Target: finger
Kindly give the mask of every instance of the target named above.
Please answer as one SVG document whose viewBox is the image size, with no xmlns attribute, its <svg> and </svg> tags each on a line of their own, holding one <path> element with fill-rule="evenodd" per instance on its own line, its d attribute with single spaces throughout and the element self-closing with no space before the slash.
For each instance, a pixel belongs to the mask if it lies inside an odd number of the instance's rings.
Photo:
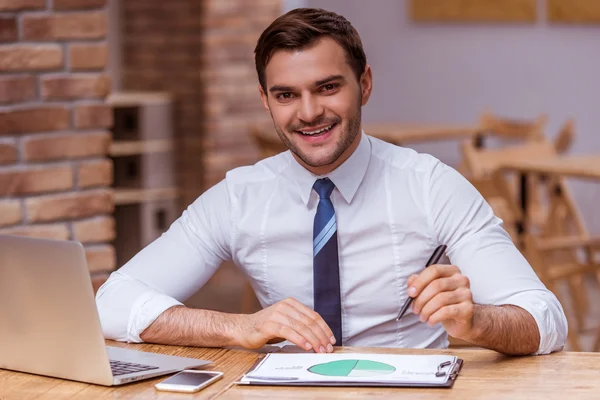
<svg viewBox="0 0 600 400">
<path fill-rule="evenodd" d="M 324 337 L 325 339 L 323 343 L 325 345 L 330 344 L 332 345 L 336 343 L 336 339 L 331 329 L 319 314 L 313 310 L 303 304 L 297 300 L 292 298 L 289 298 L 283 301 L 292 306 L 307 319 L 302 321 L 310 327 L 318 326 L 319 330 L 315 327 L 315 331 L 320 337 Z M 322 331 L 323 336 L 319 335 Z"/>
<path fill-rule="evenodd" d="M 418 274 L 414 274 L 410 276 L 407 281 L 407 286 L 410 287 L 412 283 L 418 276 Z"/>
<path fill-rule="evenodd" d="M 468 278 L 458 273 L 449 277 L 439 278 L 429 283 L 414 300 L 412 309 L 414 313 L 420 313 L 424 305 L 432 299 L 436 295 L 443 292 L 456 290 L 461 287 L 468 287 Z"/>
<path fill-rule="evenodd" d="M 327 341 L 323 343 L 324 339 L 319 337 L 307 326 L 303 322 L 297 318 L 298 314 L 296 310 L 288 305 L 285 306 L 288 308 L 282 307 L 272 315 L 273 320 L 279 323 L 280 325 L 288 327 L 300 335 L 305 339 L 304 344 L 300 347 L 308 349 L 312 348 L 315 352 L 322 353 L 327 352 L 334 349 L 332 347 L 328 348 L 328 344 L 331 346 Z M 306 344 L 310 344 L 310 347 Z"/>
<path fill-rule="evenodd" d="M 313 345 L 303 336 L 297 332 L 289 326 L 283 325 L 278 321 L 273 320 L 264 324 L 265 333 L 271 337 L 280 337 L 285 339 L 289 341 L 302 349 L 309 350 L 313 349 Z"/>
<path fill-rule="evenodd" d="M 443 292 L 436 295 L 428 302 L 423 307 L 420 313 L 420 320 L 423 322 L 427 322 L 434 313 L 446 306 L 457 304 L 467 301 L 472 301 L 472 294 L 469 288 L 459 288 L 452 291 Z"/>
<path fill-rule="evenodd" d="M 448 306 L 442 308 L 430 316 L 428 323 L 430 326 L 450 320 L 464 321 L 465 323 L 469 323 L 471 321 L 473 314 L 473 303 L 469 301 L 466 301 L 461 303 Z"/>
<path fill-rule="evenodd" d="M 449 265 L 441 265 L 437 264 L 429 267 L 422 271 L 414 281 L 409 285 L 408 294 L 409 296 L 414 298 L 420 294 L 424 288 L 428 286 L 431 282 L 437 279 L 451 276 L 457 273 L 461 273 L 457 266 Z"/>
</svg>

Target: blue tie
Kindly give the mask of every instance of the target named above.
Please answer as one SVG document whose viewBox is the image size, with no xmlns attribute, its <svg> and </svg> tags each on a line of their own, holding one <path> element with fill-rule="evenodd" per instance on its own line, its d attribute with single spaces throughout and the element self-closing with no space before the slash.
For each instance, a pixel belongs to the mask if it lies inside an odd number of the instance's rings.
<svg viewBox="0 0 600 400">
<path fill-rule="evenodd" d="M 337 345 L 342 345 L 342 326 L 339 269 L 336 217 L 330 196 L 335 186 L 327 177 L 316 181 L 313 187 L 320 197 L 314 221 L 313 244 L 314 310 L 321 315 L 333 332 Z"/>
</svg>

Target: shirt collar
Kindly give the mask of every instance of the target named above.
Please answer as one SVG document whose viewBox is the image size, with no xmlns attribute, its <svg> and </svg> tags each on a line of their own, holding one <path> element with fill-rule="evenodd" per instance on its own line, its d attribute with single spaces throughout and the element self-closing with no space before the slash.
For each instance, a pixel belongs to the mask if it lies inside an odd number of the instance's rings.
<svg viewBox="0 0 600 400">
<path fill-rule="evenodd" d="M 356 192 L 366 173 L 371 153 L 371 144 L 367 137 L 363 131 L 357 148 L 345 162 L 330 173 L 323 176 L 316 175 L 309 171 L 296 161 L 296 159 L 289 153 L 292 158 L 291 165 L 293 174 L 299 189 L 301 198 L 305 205 L 308 203 L 314 183 L 317 179 L 328 177 L 335 185 L 347 203 L 351 202 Z"/>
</svg>

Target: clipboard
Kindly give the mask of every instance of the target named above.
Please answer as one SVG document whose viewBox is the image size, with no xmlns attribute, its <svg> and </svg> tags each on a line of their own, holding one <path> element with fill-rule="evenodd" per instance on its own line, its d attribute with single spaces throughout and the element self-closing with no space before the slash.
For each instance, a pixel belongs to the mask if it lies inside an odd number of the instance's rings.
<svg viewBox="0 0 600 400">
<path fill-rule="evenodd" d="M 428 388 L 451 388 L 459 375 L 463 365 L 463 360 L 457 357 L 453 363 L 445 362 L 438 365 L 435 375 L 437 377 L 447 376 L 447 380 L 442 383 L 431 383 L 415 381 L 374 381 L 368 380 L 355 381 L 339 380 L 315 381 L 298 379 L 294 380 L 272 377 L 264 377 L 264 380 L 260 380 L 261 376 L 256 375 L 257 371 L 260 371 L 260 367 L 270 355 L 266 355 L 258 359 L 254 364 L 240 380 L 234 383 L 240 385 L 263 386 L 277 386 L 332 387 L 387 387 Z M 354 354 L 355 358 L 365 356 L 365 354 Z M 348 355 L 348 353 L 343 354 Z"/>
</svg>

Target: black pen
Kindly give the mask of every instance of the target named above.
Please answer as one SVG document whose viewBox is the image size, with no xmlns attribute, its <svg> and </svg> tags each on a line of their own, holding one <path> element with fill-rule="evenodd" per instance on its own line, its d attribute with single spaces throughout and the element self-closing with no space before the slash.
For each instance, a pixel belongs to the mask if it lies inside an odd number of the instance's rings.
<svg viewBox="0 0 600 400">
<path fill-rule="evenodd" d="M 439 245 L 435 250 L 431 256 L 425 267 L 426 268 L 432 265 L 437 263 L 446 250 L 447 245 Z M 405 313 L 411 304 L 412 304 L 413 298 L 409 297 L 404 304 L 400 311 L 396 321 L 399 321 L 400 319 Z"/>
</svg>

